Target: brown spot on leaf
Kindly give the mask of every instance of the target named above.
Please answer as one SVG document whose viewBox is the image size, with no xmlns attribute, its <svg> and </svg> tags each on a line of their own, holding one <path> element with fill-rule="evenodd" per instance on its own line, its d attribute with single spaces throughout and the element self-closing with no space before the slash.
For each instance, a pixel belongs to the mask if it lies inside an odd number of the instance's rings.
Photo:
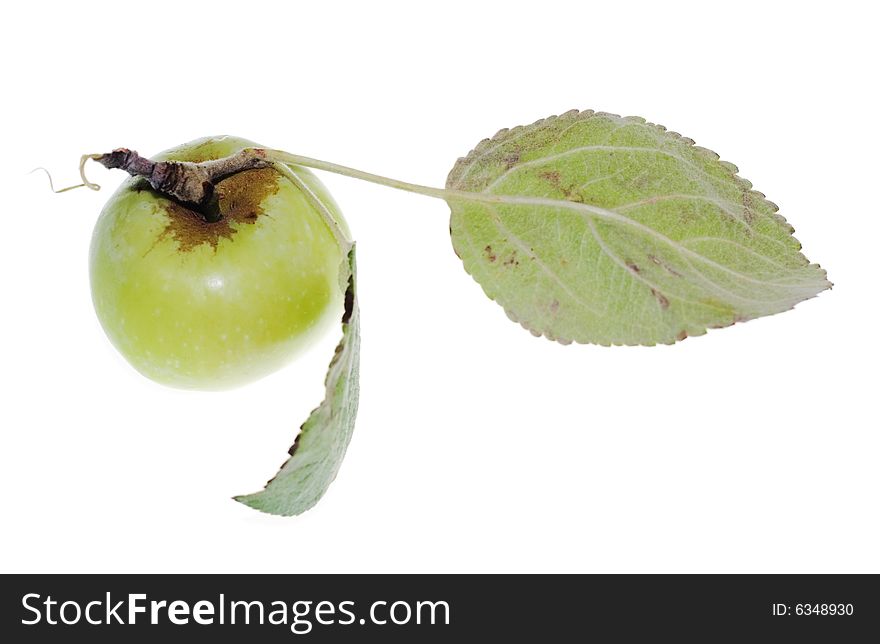
<svg viewBox="0 0 880 644">
<path fill-rule="evenodd" d="M 353 280 L 350 276 L 349 283 L 344 296 L 344 311 L 342 319 L 342 324 L 347 324 L 350 320 L 354 310 L 355 298 L 354 291 Z M 342 349 L 337 348 L 337 352 Z"/>
<path fill-rule="evenodd" d="M 215 188 L 215 205 L 221 218 L 217 221 L 207 223 L 202 214 L 185 205 L 172 200 L 164 200 L 163 204 L 168 220 L 165 230 L 160 234 L 160 239 L 169 235 L 176 239 L 180 252 L 187 252 L 202 244 L 208 244 L 215 248 L 221 238 L 232 239 L 238 227 L 249 224 L 254 224 L 263 213 L 262 204 L 265 198 L 277 192 L 279 188 L 278 180 L 279 175 L 273 168 L 249 170 L 237 173 L 219 182 Z"/>
<path fill-rule="evenodd" d="M 520 153 L 517 151 L 513 151 L 501 159 L 506 165 L 507 170 L 511 169 L 515 165 L 519 162 L 520 158 Z"/>
<path fill-rule="evenodd" d="M 566 200 L 581 203 L 583 202 L 583 196 L 572 186 L 566 186 L 562 185 L 560 172 L 555 170 L 549 170 L 538 173 L 538 177 L 548 182 L 561 192 L 562 192 Z"/>
<path fill-rule="evenodd" d="M 517 257 L 517 253 L 514 249 L 511 254 L 503 263 L 504 266 L 509 267 L 519 266 L 520 262 Z"/>
<path fill-rule="evenodd" d="M 493 251 L 491 245 L 487 245 L 484 249 L 484 253 L 486 258 L 489 262 L 495 262 L 497 259 L 497 255 Z"/>
<path fill-rule="evenodd" d="M 664 268 L 667 272 L 676 277 L 682 277 L 682 275 L 667 263 L 653 255 L 649 253 L 648 257 L 653 263 Z"/>
<path fill-rule="evenodd" d="M 685 330 L 681 330 L 676 336 L 676 340 L 678 341 L 682 341 L 688 337 L 688 332 Z"/>
<path fill-rule="evenodd" d="M 661 308 L 665 310 L 669 307 L 669 300 L 661 293 L 655 289 L 651 287 L 651 292 L 659 304 Z"/>
<path fill-rule="evenodd" d="M 538 174 L 539 177 L 558 187 L 560 180 L 561 176 L 559 171 L 554 170 L 552 171 L 543 171 Z"/>
<path fill-rule="evenodd" d="M 631 271 L 636 274 L 640 274 L 641 270 L 639 266 L 633 262 L 627 260 L 626 264 L 627 268 Z"/>
<path fill-rule="evenodd" d="M 754 191 L 748 190 L 744 192 L 742 201 L 743 205 L 743 217 L 748 226 L 750 226 L 754 223 L 756 209 L 760 206 L 764 196 Z M 750 234 L 752 232 L 750 228 L 745 231 Z"/>
<path fill-rule="evenodd" d="M 555 315 L 557 314 L 559 309 L 560 303 L 557 299 L 553 299 L 549 306 L 549 311 L 550 309 L 551 314 Z"/>
</svg>

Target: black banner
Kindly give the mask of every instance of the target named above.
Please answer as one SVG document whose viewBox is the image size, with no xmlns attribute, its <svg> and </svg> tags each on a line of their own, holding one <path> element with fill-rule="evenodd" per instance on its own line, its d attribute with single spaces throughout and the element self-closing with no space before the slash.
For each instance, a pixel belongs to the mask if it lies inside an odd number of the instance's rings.
<svg viewBox="0 0 880 644">
<path fill-rule="evenodd" d="M 241 636 L 257 642 L 335 642 L 379 638 L 388 642 L 445 642 L 477 635 L 514 640 L 563 641 L 602 634 L 622 642 L 650 636 L 651 641 L 712 641 L 730 638 L 849 642 L 880 638 L 880 592 L 875 575 L 506 575 L 484 576 L 455 575 L 7 575 L 2 577 L 0 637 L 7 642 L 59 642 L 88 637 L 88 642 L 119 642 L 131 637 L 160 638 L 163 643 L 213 641 L 218 637 Z"/>
</svg>

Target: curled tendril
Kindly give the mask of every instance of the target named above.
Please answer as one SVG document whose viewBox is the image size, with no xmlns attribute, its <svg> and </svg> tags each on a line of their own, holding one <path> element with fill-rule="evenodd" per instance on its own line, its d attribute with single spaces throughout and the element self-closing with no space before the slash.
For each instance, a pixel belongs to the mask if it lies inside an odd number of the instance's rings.
<svg viewBox="0 0 880 644">
<path fill-rule="evenodd" d="M 50 189 L 56 194 L 66 192 L 78 188 L 85 187 L 98 192 L 101 188 L 100 185 L 89 181 L 85 173 L 85 166 L 87 161 L 97 159 L 103 155 L 99 154 L 86 154 L 81 157 L 79 165 L 79 171 L 82 183 L 58 189 L 55 188 L 51 174 L 46 168 L 42 167 L 34 168 L 30 173 L 40 170 L 46 174 L 50 185 Z"/>
</svg>

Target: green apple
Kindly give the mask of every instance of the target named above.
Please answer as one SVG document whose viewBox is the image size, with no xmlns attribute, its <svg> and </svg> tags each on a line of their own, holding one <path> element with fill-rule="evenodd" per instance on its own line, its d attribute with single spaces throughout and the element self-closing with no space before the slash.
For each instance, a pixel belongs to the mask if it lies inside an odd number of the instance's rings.
<svg viewBox="0 0 880 644">
<path fill-rule="evenodd" d="M 243 171 L 217 183 L 212 213 L 220 219 L 209 223 L 202 214 L 157 193 L 141 178 L 129 178 L 108 201 L 96 225 L 91 242 L 90 259 L 91 290 L 97 316 L 112 343 L 138 371 L 157 382 L 185 388 L 224 389 L 253 381 L 284 365 L 342 313 L 342 292 L 339 274 L 344 252 L 320 213 L 296 185 L 270 168 Z M 247 147 L 263 147 L 244 139 L 229 137 L 203 138 L 169 150 L 152 158 L 198 162 L 225 157 Z M 337 206 L 322 183 L 307 169 L 297 167 L 292 170 L 328 208 L 345 234 L 349 232 Z"/>
</svg>

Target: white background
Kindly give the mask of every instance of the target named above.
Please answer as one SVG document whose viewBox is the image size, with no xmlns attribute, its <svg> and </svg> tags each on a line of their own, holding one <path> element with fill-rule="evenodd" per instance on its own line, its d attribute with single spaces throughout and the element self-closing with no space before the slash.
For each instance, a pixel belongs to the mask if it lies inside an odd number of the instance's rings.
<svg viewBox="0 0 880 644">
<path fill-rule="evenodd" d="M 0 570 L 14 571 L 880 571 L 880 442 L 877 419 L 878 224 L 877 16 L 869 3 L 449 2 L 437 3 L 13 3 L 3 18 L 3 232 L 0 240 L 2 403 Z M 86 271 L 92 222 L 122 174 L 90 169 L 105 191 L 50 194 L 44 175 L 25 173 L 38 164 L 52 169 L 59 184 L 73 183 L 79 154 L 126 146 L 148 154 L 197 137 L 222 133 L 416 182 L 441 186 L 455 159 L 500 128 L 528 122 L 575 107 L 645 116 L 719 152 L 783 209 L 810 259 L 825 266 L 836 287 L 792 311 L 659 348 L 564 347 L 528 335 L 482 294 L 450 249 L 446 204 L 334 176 L 324 176 L 358 239 L 363 323 L 362 403 L 356 432 L 338 479 L 318 507 L 297 519 L 263 516 L 229 499 L 259 489 L 282 462 L 297 427 L 322 396 L 322 378 L 337 332 L 289 368 L 251 386 L 219 395 L 164 389 L 140 376 L 110 347 L 93 313 Z"/>
</svg>

